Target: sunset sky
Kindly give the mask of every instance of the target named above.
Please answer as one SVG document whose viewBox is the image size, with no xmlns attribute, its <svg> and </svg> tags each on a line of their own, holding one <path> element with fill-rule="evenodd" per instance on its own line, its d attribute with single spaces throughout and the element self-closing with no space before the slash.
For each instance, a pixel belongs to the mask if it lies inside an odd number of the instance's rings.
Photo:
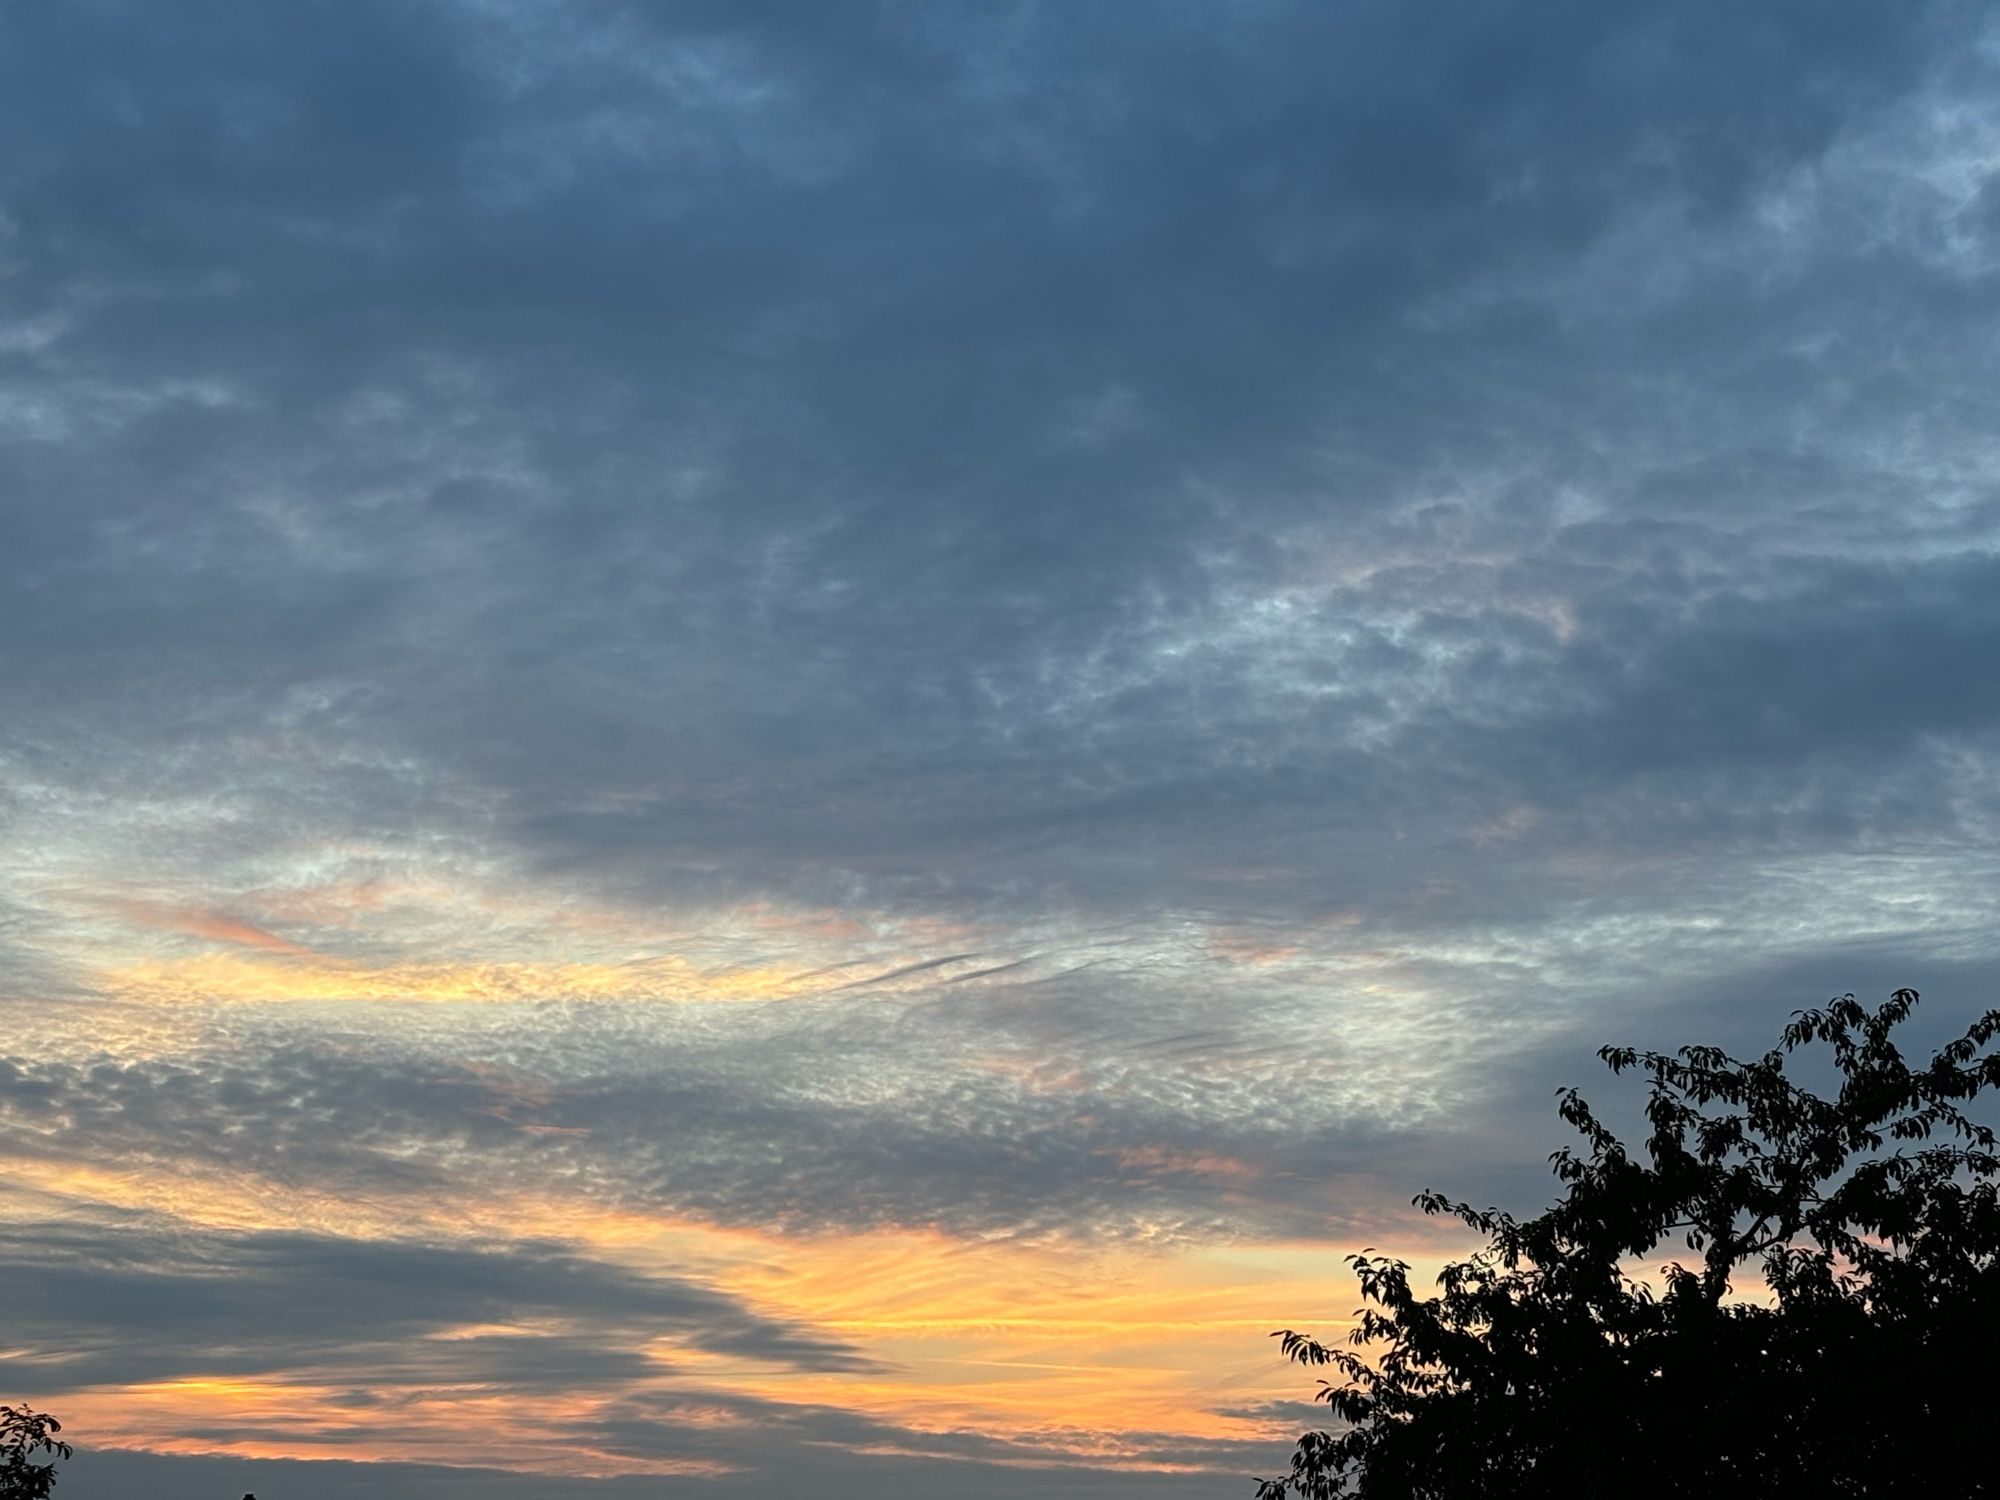
<svg viewBox="0 0 2000 1500">
<path fill-rule="evenodd" d="M 1463 1245 L 1409 1206 L 1423 1187 L 1527 1210 L 1546 1202 L 1561 1083 L 1618 1110 L 1599 1044 L 1767 1046 L 1793 1008 L 1912 984 L 1939 1035 L 1995 1002 L 2000 923 L 2000 14 L 1989 4 L 1557 0 L 796 0 L 21 1 L 0 17 L 0 1396 L 56 1411 L 81 1449 L 58 1493 L 172 1500 L 633 1500 L 654 1496 L 1245 1497 L 1315 1414 L 1270 1330 L 1338 1331 L 1358 1300 L 1340 1257 L 1369 1245 L 1432 1261 Z"/>
</svg>

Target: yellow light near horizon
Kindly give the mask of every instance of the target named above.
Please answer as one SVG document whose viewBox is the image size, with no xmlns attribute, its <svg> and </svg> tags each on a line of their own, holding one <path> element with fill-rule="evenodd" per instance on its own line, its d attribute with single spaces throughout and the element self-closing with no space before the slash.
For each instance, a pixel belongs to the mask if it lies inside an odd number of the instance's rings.
<svg viewBox="0 0 2000 1500">
<path fill-rule="evenodd" d="M 1104 1246 L 954 1236 L 935 1229 L 789 1236 L 548 1196 L 444 1191 L 429 1201 L 342 1205 L 241 1176 L 75 1168 L 44 1174 L 42 1199 L 63 1195 L 62 1213 L 135 1209 L 226 1232 L 306 1230 L 367 1240 L 495 1245 L 514 1238 L 554 1244 L 635 1273 L 697 1280 L 739 1299 L 758 1314 L 852 1344 L 873 1369 L 813 1371 L 701 1348 L 682 1333 L 647 1343 L 661 1370 L 615 1392 L 561 1399 L 542 1415 L 581 1420 L 615 1396 L 647 1389 L 841 1407 L 921 1435 L 968 1430 L 1025 1441 L 1041 1452 L 1147 1467 L 1126 1434 L 1284 1440 L 1283 1424 L 1222 1412 L 1302 1394 L 1301 1373 L 1278 1359 L 1269 1331 L 1301 1323 L 1337 1335 L 1357 1297 L 1350 1274 L 1325 1244 Z M 312 1366 L 226 1379 L 180 1379 L 65 1394 L 62 1414 L 83 1420 L 96 1440 L 182 1452 L 226 1450 L 246 1457 L 321 1456 L 379 1422 L 379 1412 L 341 1400 L 353 1387 Z M 372 1393 L 397 1402 L 396 1433 L 371 1440 L 371 1456 L 547 1469 L 557 1448 L 528 1434 L 496 1438 L 481 1387 L 394 1388 Z M 260 1434 L 253 1442 L 195 1442 L 180 1436 L 190 1427 L 234 1424 Z M 689 1465 L 602 1457 L 597 1473 L 689 1472 Z M 437 1330 L 439 1341 L 478 1333 L 471 1327 Z"/>
<path fill-rule="evenodd" d="M 809 971 L 783 966 L 753 966 L 704 970 L 673 954 L 618 963 L 507 961 L 432 964 L 404 962 L 377 965 L 266 952 L 212 951 L 186 957 L 142 959 L 102 971 L 98 981 L 106 994 L 122 1002 L 145 1004 L 314 1001 L 387 1001 L 455 1003 L 552 999 L 647 999 L 706 1002 L 780 999 L 804 988 Z"/>
</svg>

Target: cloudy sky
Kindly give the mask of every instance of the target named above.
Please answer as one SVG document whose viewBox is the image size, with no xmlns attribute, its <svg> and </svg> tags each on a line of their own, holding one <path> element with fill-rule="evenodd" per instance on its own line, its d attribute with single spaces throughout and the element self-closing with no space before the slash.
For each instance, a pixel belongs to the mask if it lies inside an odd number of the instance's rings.
<svg viewBox="0 0 2000 1500">
<path fill-rule="evenodd" d="M 1793 1007 L 1914 984 L 1937 1031 L 1991 1004 L 2000 969 L 2000 19 L 1988 4 L 1325 0 L 142 3 L 47 2 L 0 8 L 0 1014 L 0 1395 L 56 1410 L 81 1445 L 65 1495 L 590 1499 L 778 1494 L 1225 1495 L 1282 1466 L 1312 1382 L 1275 1360 L 1271 1328 L 1336 1329 L 1356 1297 L 1338 1256 L 1364 1245 L 1444 1253 L 1407 1200 L 1425 1186 L 1528 1209 L 1546 1200 L 1554 1086 L 1600 1083 L 1599 1043 L 1766 1045 Z"/>
</svg>

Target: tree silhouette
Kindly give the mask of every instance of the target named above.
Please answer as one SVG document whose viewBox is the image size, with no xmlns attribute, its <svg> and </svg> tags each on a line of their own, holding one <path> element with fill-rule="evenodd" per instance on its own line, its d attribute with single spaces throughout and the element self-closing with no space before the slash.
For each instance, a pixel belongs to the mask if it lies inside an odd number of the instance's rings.
<svg viewBox="0 0 2000 1500">
<path fill-rule="evenodd" d="M 47 1413 L 36 1413 L 29 1408 L 0 1404 L 0 1500 L 43 1500 L 51 1492 L 57 1476 L 52 1460 L 71 1457 L 70 1445 L 55 1438 L 62 1424 Z M 51 1462 L 33 1462 L 35 1454 L 46 1454 Z"/>
<path fill-rule="evenodd" d="M 1506 1497 L 1914 1497 L 1999 1495 L 2000 1210 L 1994 1131 L 1965 1112 L 1983 1090 L 2000 1090 L 2000 1009 L 1989 1013 L 1920 1068 L 1908 1065 L 1891 1038 L 1919 998 L 1906 988 L 1872 1011 L 1847 996 L 1794 1017 L 1777 1048 L 1748 1063 L 1701 1045 L 1668 1055 L 1612 1046 L 1599 1054 L 1615 1074 L 1637 1068 L 1650 1079 L 1643 1156 L 1621 1144 L 1572 1088 L 1559 1093 L 1559 1111 L 1588 1148 L 1551 1158 L 1565 1192 L 1553 1208 L 1527 1221 L 1426 1193 L 1413 1200 L 1428 1214 L 1453 1216 L 1490 1239 L 1484 1250 L 1443 1270 L 1437 1296 L 1416 1296 L 1404 1262 L 1367 1252 L 1352 1258 L 1366 1303 L 1345 1349 L 1290 1330 L 1275 1335 L 1290 1358 L 1340 1375 L 1319 1392 L 1344 1429 L 1301 1437 L 1288 1476 L 1256 1482 L 1259 1500 L 1430 1500 Z M 1828 1049 L 1838 1090 L 1824 1098 L 1785 1076 L 1793 1053 Z M 1653 1254 L 1694 1252 L 1660 1267 L 1663 1292 L 1633 1275 Z"/>
</svg>

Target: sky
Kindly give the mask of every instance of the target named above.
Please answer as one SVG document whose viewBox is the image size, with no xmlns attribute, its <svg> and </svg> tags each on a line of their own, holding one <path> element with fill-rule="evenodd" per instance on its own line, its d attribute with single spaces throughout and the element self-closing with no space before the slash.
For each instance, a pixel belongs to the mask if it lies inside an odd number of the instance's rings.
<svg viewBox="0 0 2000 1500">
<path fill-rule="evenodd" d="M 0 1396 L 56 1411 L 80 1447 L 64 1496 L 589 1500 L 782 1494 L 1131 1497 L 1245 1493 L 1313 1419 L 1310 1376 L 1278 1361 L 1272 1329 L 1337 1333 L 1359 1299 L 1341 1256 L 1375 1246 L 1428 1264 L 1460 1244 L 1409 1206 L 1421 1188 L 1529 1211 L 1548 1201 L 1558 1085 L 1621 1109 L 1600 1044 L 1768 1046 L 1794 1008 L 1913 985 L 1938 1035 L 1991 1005 L 2000 971 L 2000 12 L 1976 3 L 1276 0 L 144 2 L 0 7 Z"/>
</svg>

